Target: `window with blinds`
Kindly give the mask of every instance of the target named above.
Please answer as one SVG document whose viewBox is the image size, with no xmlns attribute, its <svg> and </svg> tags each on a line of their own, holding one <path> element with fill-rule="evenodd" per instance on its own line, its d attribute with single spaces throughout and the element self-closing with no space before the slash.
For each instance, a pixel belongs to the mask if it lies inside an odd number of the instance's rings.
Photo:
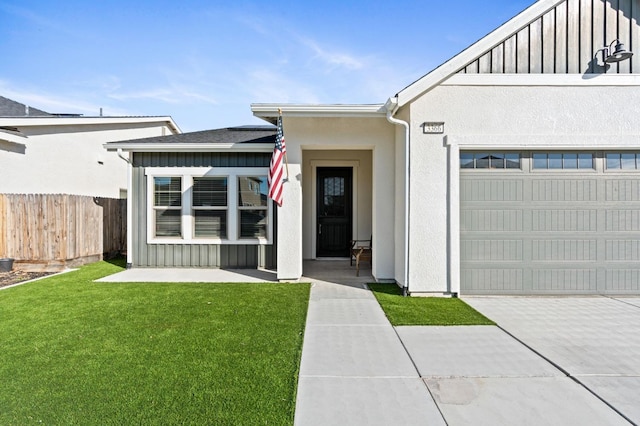
<svg viewBox="0 0 640 426">
<path fill-rule="evenodd" d="M 221 167 L 213 169 L 209 167 L 149 167 L 145 169 L 147 193 L 147 221 L 146 226 L 147 244 L 165 244 L 264 245 L 273 243 L 273 204 L 268 198 L 267 167 Z"/>
<path fill-rule="evenodd" d="M 227 177 L 194 177 L 192 189 L 192 207 L 194 219 L 194 237 L 204 237 L 227 238 L 227 216 L 228 212 L 227 187 L 228 180 Z"/>
<path fill-rule="evenodd" d="M 154 177 L 154 193 L 153 197 L 154 201 L 153 205 L 155 224 L 155 235 L 159 237 L 182 237 L 181 229 L 182 227 L 181 218 L 182 196 L 182 179 L 179 177 Z"/>
</svg>

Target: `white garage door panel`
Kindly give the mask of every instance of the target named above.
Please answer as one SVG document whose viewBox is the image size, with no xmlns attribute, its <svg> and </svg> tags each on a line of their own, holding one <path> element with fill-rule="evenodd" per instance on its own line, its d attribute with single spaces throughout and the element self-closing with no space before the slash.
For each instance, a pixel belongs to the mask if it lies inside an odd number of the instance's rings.
<svg viewBox="0 0 640 426">
<path fill-rule="evenodd" d="M 460 178 L 461 210 L 460 215 L 461 243 L 461 290 L 463 294 L 640 294 L 640 171 L 619 173 L 605 172 L 603 156 L 596 157 L 597 170 L 531 170 L 529 152 L 522 155 L 522 170 L 462 169 Z"/>
</svg>

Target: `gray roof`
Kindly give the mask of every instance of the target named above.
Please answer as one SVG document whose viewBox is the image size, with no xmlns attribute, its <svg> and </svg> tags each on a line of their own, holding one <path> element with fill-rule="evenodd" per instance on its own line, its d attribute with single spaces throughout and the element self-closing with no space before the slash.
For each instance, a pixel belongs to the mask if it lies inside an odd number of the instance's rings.
<svg viewBox="0 0 640 426">
<path fill-rule="evenodd" d="M 171 144 L 180 143 L 191 144 L 222 143 L 226 144 L 235 143 L 275 143 L 276 127 L 267 125 L 258 126 L 242 126 L 184 133 L 180 134 L 121 141 L 108 143 L 107 145 L 114 147 L 135 142 L 145 144 Z"/>
<path fill-rule="evenodd" d="M 0 117 L 23 117 L 27 116 L 44 117 L 54 116 L 53 115 L 43 111 L 12 100 L 4 97 L 0 96 Z"/>
</svg>

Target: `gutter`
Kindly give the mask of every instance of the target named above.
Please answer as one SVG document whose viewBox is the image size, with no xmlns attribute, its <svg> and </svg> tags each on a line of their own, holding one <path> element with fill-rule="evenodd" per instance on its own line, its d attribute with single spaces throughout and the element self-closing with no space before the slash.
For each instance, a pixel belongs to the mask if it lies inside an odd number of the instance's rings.
<svg viewBox="0 0 640 426">
<path fill-rule="evenodd" d="M 126 269 L 131 269 L 132 265 L 132 248 L 133 250 L 132 241 L 133 237 L 132 233 L 133 211 L 133 203 L 131 191 L 132 187 L 132 163 L 130 159 L 124 156 L 121 148 L 117 148 L 117 155 L 127 163 L 127 216 L 126 220 L 127 224 L 127 237 L 126 248 L 127 254 L 126 265 Z"/>
<path fill-rule="evenodd" d="M 386 111 L 386 118 L 390 123 L 403 126 L 405 131 L 405 159 L 406 163 L 405 174 L 405 199 L 404 232 L 405 236 L 404 241 L 404 283 L 402 291 L 405 298 L 409 293 L 409 248 L 410 228 L 409 224 L 410 212 L 410 200 L 409 196 L 410 192 L 410 130 L 408 122 L 392 117 L 399 110 L 398 98 L 397 96 L 388 100 L 385 105 Z"/>
</svg>

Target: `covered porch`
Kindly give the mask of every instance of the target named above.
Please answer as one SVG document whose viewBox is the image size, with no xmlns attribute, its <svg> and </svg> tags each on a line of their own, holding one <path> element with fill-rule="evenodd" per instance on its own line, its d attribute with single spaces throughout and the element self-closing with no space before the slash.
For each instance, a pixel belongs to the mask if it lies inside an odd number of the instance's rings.
<svg viewBox="0 0 640 426">
<path fill-rule="evenodd" d="M 395 126 L 388 122 L 383 105 L 335 105 L 322 107 L 290 105 L 281 106 L 260 104 L 251 106 L 255 115 L 272 122 L 282 113 L 288 160 L 288 178 L 284 185 L 284 203 L 277 210 L 277 274 L 279 280 L 296 280 L 305 275 L 307 260 L 345 259 L 348 266 L 351 240 L 372 240 L 371 276 L 377 280 L 397 280 L 402 269 L 403 237 L 402 207 L 404 203 L 402 182 L 397 180 L 397 170 L 402 170 L 403 158 L 397 158 L 398 152 L 403 153 L 403 145 L 397 146 Z"/>
</svg>

